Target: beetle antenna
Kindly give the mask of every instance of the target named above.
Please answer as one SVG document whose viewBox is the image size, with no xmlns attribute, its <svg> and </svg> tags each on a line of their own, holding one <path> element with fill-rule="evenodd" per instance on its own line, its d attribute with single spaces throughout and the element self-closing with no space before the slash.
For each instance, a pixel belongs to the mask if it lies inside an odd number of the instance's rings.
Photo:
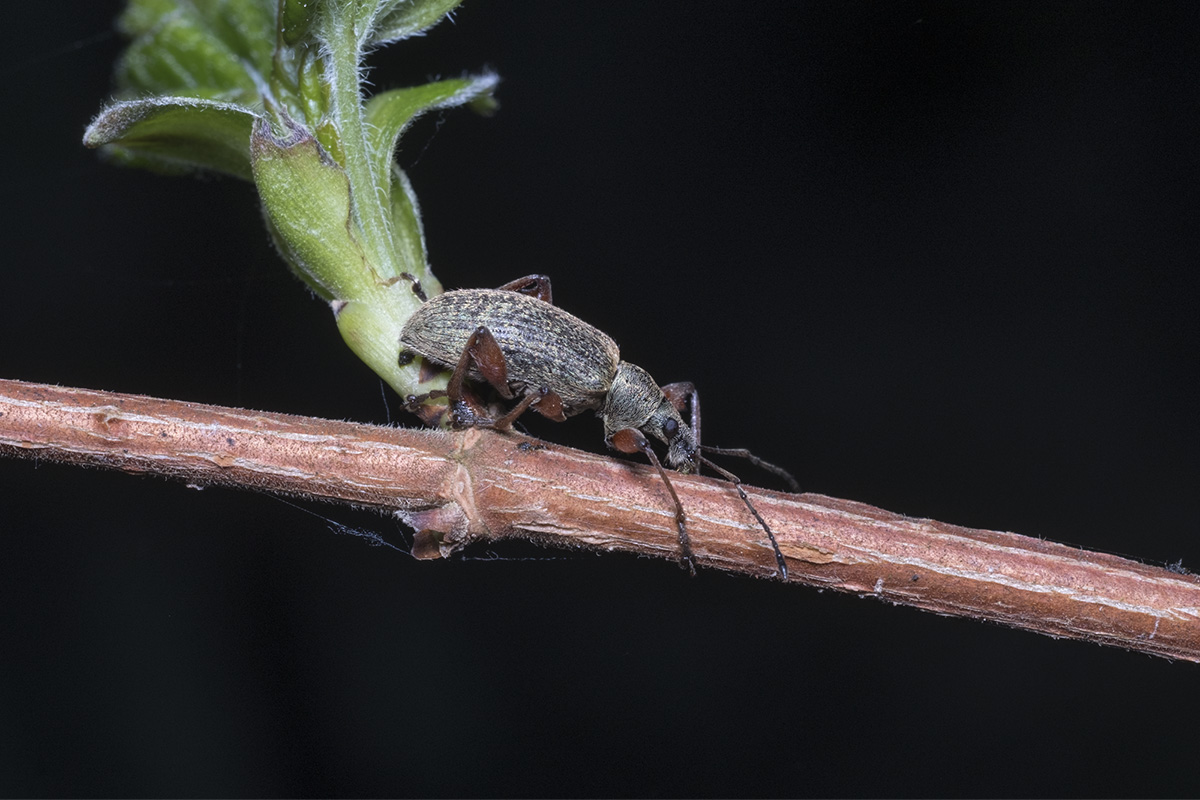
<svg viewBox="0 0 1200 800">
<path fill-rule="evenodd" d="M 787 565 L 773 532 L 767 523 L 753 505 L 742 487 L 742 482 L 737 476 L 706 458 L 699 456 L 702 462 L 720 474 L 733 485 L 743 501 L 752 514 L 766 532 L 773 548 L 781 580 L 788 581 Z M 720 448 L 706 448 L 706 450 L 720 450 Z"/>
<path fill-rule="evenodd" d="M 702 445 L 700 450 L 713 454 L 740 457 L 745 459 L 755 466 L 765 471 L 772 473 L 786 482 L 790 490 L 794 493 L 800 493 L 800 486 L 793 476 L 785 469 L 762 459 L 745 448 L 725 448 Z M 715 467 L 710 460 L 702 459 L 705 463 Z"/>
</svg>

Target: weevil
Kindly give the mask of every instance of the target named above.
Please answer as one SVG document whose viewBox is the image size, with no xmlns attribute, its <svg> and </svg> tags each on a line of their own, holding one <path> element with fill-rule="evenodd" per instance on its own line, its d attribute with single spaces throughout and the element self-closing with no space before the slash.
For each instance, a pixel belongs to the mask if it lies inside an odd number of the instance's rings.
<svg viewBox="0 0 1200 800">
<path fill-rule="evenodd" d="M 530 275 L 497 288 L 447 291 L 424 302 L 401 329 L 399 363 L 411 363 L 416 356 L 453 371 L 447 389 L 406 397 L 406 407 L 413 410 L 429 399 L 447 397 L 454 427 L 486 426 L 505 431 L 530 408 L 557 422 L 591 409 L 603 420 L 606 446 L 627 454 L 642 453 L 658 471 L 673 501 L 682 566 L 694 574 L 695 567 L 682 504 L 647 435 L 667 445 L 666 465 L 682 473 L 698 473 L 703 464 L 728 479 L 770 540 L 781 579 L 787 580 L 787 566 L 773 532 L 746 495 L 738 478 L 701 455 L 699 398 L 690 381 L 659 386 L 644 369 L 620 359 L 618 346 L 609 336 L 553 304 L 550 279 L 543 275 Z M 509 411 L 493 417 L 466 389 L 466 380 L 488 383 L 503 399 L 517 402 Z M 703 447 L 708 452 L 742 456 L 784 478 L 794 490 L 795 482 L 787 472 L 741 450 Z M 681 418 L 682 409 L 690 404 L 691 426 Z"/>
</svg>

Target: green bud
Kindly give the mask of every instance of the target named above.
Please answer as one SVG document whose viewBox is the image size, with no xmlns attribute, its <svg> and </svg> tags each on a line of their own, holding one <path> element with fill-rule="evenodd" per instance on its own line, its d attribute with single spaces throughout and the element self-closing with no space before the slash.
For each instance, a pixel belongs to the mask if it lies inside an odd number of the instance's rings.
<svg viewBox="0 0 1200 800">
<path fill-rule="evenodd" d="M 283 121 L 286 131 L 281 137 L 276 137 L 265 117 L 256 121 L 249 141 L 254 178 L 265 212 L 277 241 L 292 267 L 319 294 L 327 299 L 342 299 L 360 294 L 371 287 L 370 270 L 364 270 L 365 256 L 354 235 L 350 214 L 351 199 L 349 181 L 344 171 L 327 153 L 309 131 L 285 115 Z"/>
<path fill-rule="evenodd" d="M 318 9 L 318 3 L 314 0 L 279 0 L 277 22 L 280 37 L 284 44 L 290 47 L 295 45 L 308 36 Z"/>
</svg>

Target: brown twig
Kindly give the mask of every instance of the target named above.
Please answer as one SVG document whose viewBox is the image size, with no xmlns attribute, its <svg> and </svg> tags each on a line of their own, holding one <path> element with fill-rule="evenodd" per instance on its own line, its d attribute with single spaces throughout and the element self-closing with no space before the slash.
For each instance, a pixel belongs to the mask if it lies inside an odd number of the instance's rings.
<svg viewBox="0 0 1200 800">
<path fill-rule="evenodd" d="M 454 432 L 372 426 L 126 395 L 0 380 L 0 453 L 162 475 L 201 485 L 224 485 L 354 504 L 394 512 L 424 535 L 427 555 L 446 554 L 473 540 L 520 536 L 545 543 L 676 558 L 678 545 L 672 506 L 663 484 L 649 467 L 560 447 L 524 437 L 481 430 Z M 847 500 L 747 489 L 775 531 L 793 582 L 864 594 L 941 613 L 989 620 L 1058 637 L 1076 638 L 1174 658 L 1200 661 L 1200 577 L 1014 534 L 964 528 L 929 520 L 913 519 Z M 678 474 L 672 479 L 685 508 L 693 548 L 698 565 L 767 577 L 776 576 L 775 558 L 765 535 L 726 481 Z"/>
</svg>

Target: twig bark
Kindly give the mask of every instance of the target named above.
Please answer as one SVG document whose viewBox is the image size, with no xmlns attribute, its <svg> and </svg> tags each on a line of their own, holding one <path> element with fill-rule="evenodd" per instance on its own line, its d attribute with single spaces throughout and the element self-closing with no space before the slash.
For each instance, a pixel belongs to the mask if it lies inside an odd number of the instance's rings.
<svg viewBox="0 0 1200 800">
<path fill-rule="evenodd" d="M 223 485 L 352 504 L 395 513 L 422 533 L 423 555 L 446 555 L 473 540 L 520 537 L 558 546 L 627 551 L 664 558 L 677 558 L 677 535 L 667 488 L 650 468 L 513 435 L 477 430 L 455 432 L 373 426 L 103 392 L 0 380 L 0 453 L 162 475 L 201 485 Z M 1077 638 L 1173 658 L 1200 661 L 1200 577 L 1032 538 L 906 517 L 847 500 L 748 489 L 757 508 L 773 526 L 793 582 L 863 594 L 944 614 L 984 619 L 1057 637 Z M 774 554 L 764 534 L 726 481 L 680 474 L 672 479 L 686 510 L 688 528 L 698 565 L 774 578 Z"/>
</svg>

